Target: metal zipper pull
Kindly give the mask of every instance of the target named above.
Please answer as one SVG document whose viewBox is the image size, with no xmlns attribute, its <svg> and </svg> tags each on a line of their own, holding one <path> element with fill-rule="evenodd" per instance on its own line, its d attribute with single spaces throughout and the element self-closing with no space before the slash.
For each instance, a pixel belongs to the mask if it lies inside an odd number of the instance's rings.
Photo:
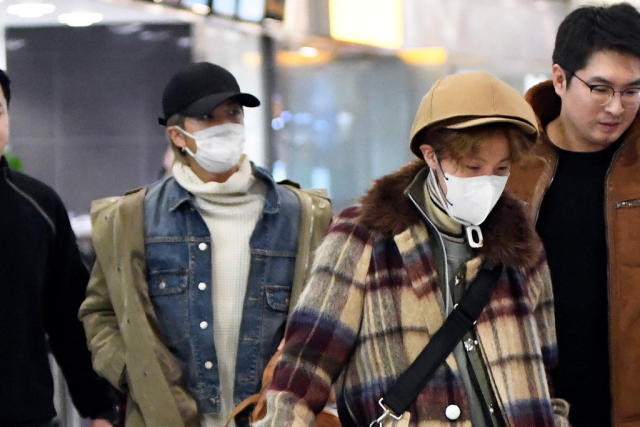
<svg viewBox="0 0 640 427">
<path fill-rule="evenodd" d="M 634 199 L 630 200 L 619 202 L 616 204 L 616 208 L 633 207 L 640 206 L 640 199 Z"/>
</svg>

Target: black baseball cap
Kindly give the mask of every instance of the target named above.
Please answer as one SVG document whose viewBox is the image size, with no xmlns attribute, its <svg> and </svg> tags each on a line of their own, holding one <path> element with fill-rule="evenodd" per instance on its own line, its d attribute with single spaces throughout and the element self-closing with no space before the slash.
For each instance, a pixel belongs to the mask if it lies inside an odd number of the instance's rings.
<svg viewBox="0 0 640 427">
<path fill-rule="evenodd" d="M 207 62 L 199 62 L 188 65 L 176 73 L 169 81 L 164 90 L 162 100 L 164 117 L 157 118 L 160 125 L 166 126 L 168 119 L 175 114 L 180 114 L 190 117 L 200 116 L 210 112 L 224 101 L 231 99 L 237 100 L 242 106 L 253 107 L 260 105 L 260 101 L 253 95 L 241 92 L 235 77 L 227 70 L 220 66 Z"/>
</svg>

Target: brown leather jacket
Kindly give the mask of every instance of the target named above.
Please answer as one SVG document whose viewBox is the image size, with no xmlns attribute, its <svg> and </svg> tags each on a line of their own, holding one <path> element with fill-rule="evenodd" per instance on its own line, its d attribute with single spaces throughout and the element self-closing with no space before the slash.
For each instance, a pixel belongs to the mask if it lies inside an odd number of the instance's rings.
<svg viewBox="0 0 640 427">
<path fill-rule="evenodd" d="M 605 180 L 605 215 L 607 230 L 608 256 L 611 377 L 612 409 L 613 424 L 617 427 L 640 426 L 640 115 L 639 113 L 623 137 L 623 142 L 614 156 Z M 508 186 L 515 196 L 528 202 L 532 218 L 536 220 L 542 199 L 554 176 L 557 163 L 557 155 L 544 131 L 547 124 L 559 115 L 561 102 L 549 80 L 530 89 L 526 95 L 527 100 L 532 106 L 538 117 L 542 133 L 534 149 L 536 159 L 525 166 L 512 169 Z"/>
</svg>

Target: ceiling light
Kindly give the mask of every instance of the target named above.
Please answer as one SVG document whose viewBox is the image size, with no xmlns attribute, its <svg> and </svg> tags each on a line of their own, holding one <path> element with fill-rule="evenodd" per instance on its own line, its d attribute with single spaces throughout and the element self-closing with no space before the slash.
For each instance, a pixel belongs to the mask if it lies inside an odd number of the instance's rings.
<svg viewBox="0 0 640 427">
<path fill-rule="evenodd" d="M 436 65 L 444 64 L 448 58 L 448 51 L 443 47 L 436 47 L 426 47 L 402 49 L 398 52 L 398 56 L 404 61 L 409 64 Z"/>
<path fill-rule="evenodd" d="M 58 20 L 61 24 L 65 24 L 72 27 L 85 27 L 101 22 L 104 16 L 100 13 L 94 12 L 84 12 L 76 11 L 78 12 L 63 13 L 58 16 Z"/>
<path fill-rule="evenodd" d="M 403 41 L 404 30 L 403 15 L 403 0 L 329 0 L 329 16 L 330 34 L 332 38 L 348 42 L 357 43 L 386 48 L 401 48 Z"/>
<path fill-rule="evenodd" d="M 210 8 L 206 5 L 198 3 L 194 3 L 188 8 L 195 13 L 202 15 L 206 15 L 210 13 Z"/>
<path fill-rule="evenodd" d="M 318 55 L 318 50 L 315 48 L 308 46 L 304 46 L 299 49 L 300 54 L 303 56 L 312 58 Z"/>
<path fill-rule="evenodd" d="M 7 6 L 7 13 L 16 16 L 23 18 L 37 18 L 49 14 L 53 13 L 55 11 L 55 7 L 53 4 L 45 3 L 18 3 Z"/>
<path fill-rule="evenodd" d="M 301 53 L 300 50 L 293 51 L 279 50 L 276 55 L 276 60 L 279 65 L 286 66 L 299 66 L 318 65 L 326 63 L 333 59 L 333 55 L 326 51 L 317 51 L 314 56 L 308 56 Z"/>
</svg>

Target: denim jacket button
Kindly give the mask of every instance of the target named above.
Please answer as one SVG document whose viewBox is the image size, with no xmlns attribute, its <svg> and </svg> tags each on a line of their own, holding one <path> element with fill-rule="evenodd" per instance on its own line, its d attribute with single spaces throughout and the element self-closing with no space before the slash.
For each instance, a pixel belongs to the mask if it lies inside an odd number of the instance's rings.
<svg viewBox="0 0 640 427">
<path fill-rule="evenodd" d="M 212 369 L 213 365 L 214 364 L 210 361 L 206 361 L 204 364 L 205 369 L 209 370 Z"/>
<path fill-rule="evenodd" d="M 208 245 L 206 243 L 202 242 L 198 245 L 199 250 L 204 251 L 207 249 Z"/>
<path fill-rule="evenodd" d="M 165 281 L 161 281 L 158 286 L 160 290 L 161 289 L 165 289 L 166 287 L 166 283 Z"/>
<path fill-rule="evenodd" d="M 205 282 L 201 282 L 198 284 L 198 288 L 201 292 L 202 291 L 206 290 L 207 286 Z"/>
<path fill-rule="evenodd" d="M 201 329 L 205 330 L 208 326 L 208 322 L 204 321 L 201 321 L 199 325 Z"/>
</svg>

